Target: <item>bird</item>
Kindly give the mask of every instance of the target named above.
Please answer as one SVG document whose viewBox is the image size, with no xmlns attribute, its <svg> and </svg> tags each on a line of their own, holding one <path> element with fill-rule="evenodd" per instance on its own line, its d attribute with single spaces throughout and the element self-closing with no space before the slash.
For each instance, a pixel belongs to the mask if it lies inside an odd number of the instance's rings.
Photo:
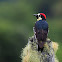
<svg viewBox="0 0 62 62">
<path fill-rule="evenodd" d="M 46 40 L 48 32 L 48 24 L 46 20 L 46 15 L 43 13 L 37 13 L 39 14 L 34 14 L 32 15 L 36 16 L 37 20 L 35 23 L 34 29 L 36 34 L 35 34 L 38 41 L 42 41 L 40 40 L 45 41 Z"/>
<path fill-rule="evenodd" d="M 37 21 L 42 20 L 46 20 L 46 15 L 43 13 L 39 13 L 37 14 L 33 14 L 35 17 L 36 15 Z"/>
<path fill-rule="evenodd" d="M 33 36 L 31 37 L 30 38 L 28 41 L 27 45 L 25 46 L 25 48 L 23 48 L 23 50 L 22 50 L 22 54 L 21 54 L 22 62 L 59 62 L 58 59 L 56 58 L 56 52 L 57 52 L 58 48 L 59 45 L 58 45 L 58 43 L 54 42 L 51 41 L 50 39 L 47 38 L 47 34 L 48 34 L 48 24 L 46 20 L 46 15 L 43 13 L 34 14 L 34 16 L 36 16 L 37 19 L 37 21 L 35 22 L 34 31 L 35 32 L 34 34 L 36 35 L 36 37 Z M 45 40 L 46 42 L 44 42 Z M 41 41 L 43 41 L 41 42 Z M 36 38 L 37 38 L 37 39 Z M 46 38 L 47 38 L 47 39 Z M 39 52 L 38 52 L 39 51 Z"/>
</svg>

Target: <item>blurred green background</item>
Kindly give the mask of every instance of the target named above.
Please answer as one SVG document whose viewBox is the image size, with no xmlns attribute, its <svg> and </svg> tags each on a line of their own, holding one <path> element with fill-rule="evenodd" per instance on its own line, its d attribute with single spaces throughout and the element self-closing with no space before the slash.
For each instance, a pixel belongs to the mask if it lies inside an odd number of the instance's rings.
<svg viewBox="0 0 62 62">
<path fill-rule="evenodd" d="M 32 36 L 33 34 L 33 27 L 36 21 L 36 19 L 33 15 L 33 14 L 41 12 L 46 14 L 47 18 L 47 21 L 49 25 L 49 33 L 48 37 L 52 40 L 59 43 L 59 49 L 57 53 L 57 57 L 59 60 L 59 62 L 62 62 L 62 0 L 0 0 L 0 62 L 21 62 L 21 58 L 20 57 L 22 48 L 24 48 L 28 41 L 28 38 Z"/>
</svg>

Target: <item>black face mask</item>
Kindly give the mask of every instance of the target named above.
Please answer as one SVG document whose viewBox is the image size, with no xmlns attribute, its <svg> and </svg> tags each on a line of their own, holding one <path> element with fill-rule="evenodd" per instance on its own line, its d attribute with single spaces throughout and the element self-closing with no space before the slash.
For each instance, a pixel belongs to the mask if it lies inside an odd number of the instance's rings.
<svg viewBox="0 0 62 62">
<path fill-rule="evenodd" d="M 39 18 L 37 14 L 36 18 L 38 19 Z"/>
</svg>

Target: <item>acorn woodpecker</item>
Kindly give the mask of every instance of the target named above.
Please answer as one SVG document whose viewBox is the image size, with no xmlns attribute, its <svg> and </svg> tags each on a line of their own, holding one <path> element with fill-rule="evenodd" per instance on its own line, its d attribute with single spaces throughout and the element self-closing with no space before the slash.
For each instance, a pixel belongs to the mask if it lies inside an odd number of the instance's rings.
<svg viewBox="0 0 62 62">
<path fill-rule="evenodd" d="M 46 20 L 46 15 L 43 13 L 39 13 L 37 14 L 33 14 L 35 17 L 36 15 L 37 21 L 42 20 Z"/>
<path fill-rule="evenodd" d="M 46 41 L 47 36 L 48 32 L 48 23 L 46 21 L 46 15 L 43 13 L 37 13 L 39 14 L 34 14 L 35 17 L 36 15 L 37 20 L 34 27 L 36 37 L 38 41 Z"/>
</svg>

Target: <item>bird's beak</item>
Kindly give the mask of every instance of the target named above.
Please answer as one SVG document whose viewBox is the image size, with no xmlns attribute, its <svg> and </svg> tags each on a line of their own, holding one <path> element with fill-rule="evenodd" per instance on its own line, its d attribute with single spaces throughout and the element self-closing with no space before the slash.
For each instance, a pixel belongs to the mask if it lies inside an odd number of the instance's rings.
<svg viewBox="0 0 62 62">
<path fill-rule="evenodd" d="M 32 14 L 35 16 L 37 16 L 37 14 Z"/>
</svg>

